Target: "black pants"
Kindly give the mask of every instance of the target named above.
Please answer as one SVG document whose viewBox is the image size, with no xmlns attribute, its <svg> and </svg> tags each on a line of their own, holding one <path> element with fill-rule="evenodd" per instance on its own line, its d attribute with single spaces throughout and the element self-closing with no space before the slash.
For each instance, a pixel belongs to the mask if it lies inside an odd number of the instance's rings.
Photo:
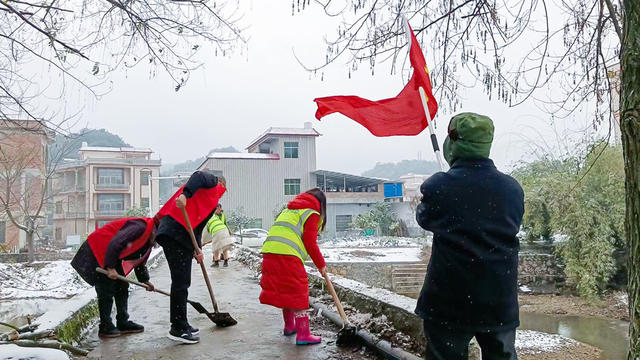
<svg viewBox="0 0 640 360">
<path fill-rule="evenodd" d="M 462 331 L 445 327 L 434 326 L 431 324 L 424 323 L 425 336 L 427 341 L 426 360 L 468 360 L 468 347 L 471 339 L 475 336 L 482 352 L 482 360 L 517 360 L 515 348 L 515 329 L 497 332 L 478 332 L 478 333 Z"/>
<path fill-rule="evenodd" d="M 117 314 L 116 316 L 117 324 L 124 324 L 129 320 L 128 309 L 128 283 L 118 280 L 113 280 L 102 274 L 97 274 L 96 276 L 95 289 L 97 294 L 100 319 L 100 326 L 102 327 L 112 325 L 111 315 L 113 304 L 113 300 L 115 299 Z M 123 273 L 121 269 L 116 269 L 121 276 Z"/>
<path fill-rule="evenodd" d="M 188 291 L 191 281 L 191 271 L 193 255 L 193 251 L 186 248 L 172 239 L 166 237 L 158 242 L 163 248 L 164 253 L 168 263 L 171 275 L 170 321 L 173 328 L 179 330 L 186 330 L 189 325 L 187 318 L 187 303 Z"/>
</svg>

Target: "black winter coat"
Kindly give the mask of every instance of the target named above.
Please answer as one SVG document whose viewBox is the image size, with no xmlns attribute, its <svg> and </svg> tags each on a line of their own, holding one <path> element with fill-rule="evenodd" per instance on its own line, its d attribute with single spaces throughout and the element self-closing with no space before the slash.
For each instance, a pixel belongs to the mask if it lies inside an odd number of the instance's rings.
<svg viewBox="0 0 640 360">
<path fill-rule="evenodd" d="M 415 312 L 425 320 L 426 326 L 445 326 L 472 331 L 491 331 L 513 329 L 519 326 L 517 290 L 517 275 L 519 242 L 516 236 L 522 221 L 524 210 L 524 192 L 515 179 L 498 171 L 490 159 L 460 159 L 455 162 L 449 171 L 435 174 L 424 182 L 421 187 L 423 198 L 417 209 L 416 218 L 421 227 L 434 233 L 432 253 L 423 287 Z"/>
</svg>

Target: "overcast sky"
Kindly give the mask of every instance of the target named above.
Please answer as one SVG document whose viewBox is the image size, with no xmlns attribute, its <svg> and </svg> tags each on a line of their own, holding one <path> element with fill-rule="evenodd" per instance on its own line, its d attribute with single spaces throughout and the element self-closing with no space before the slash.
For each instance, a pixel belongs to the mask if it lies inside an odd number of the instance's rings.
<svg viewBox="0 0 640 360">
<path fill-rule="evenodd" d="M 250 26 L 243 35 L 249 39 L 247 52 L 229 58 L 215 57 L 211 51 L 200 53 L 205 64 L 201 70 L 196 71 L 183 89 L 175 93 L 172 83 L 162 74 L 152 77 L 145 65 L 114 75 L 112 91 L 97 101 L 82 95 L 71 99 L 84 107 L 79 124 L 95 128 L 104 128 L 119 135 L 127 142 L 136 147 L 150 147 L 166 163 L 176 163 L 206 155 L 209 149 L 231 145 L 241 150 L 269 126 L 300 127 L 309 120 L 322 135 L 317 141 L 317 163 L 319 168 L 358 174 L 374 166 L 376 162 L 387 162 L 419 158 L 434 160 L 426 130 L 420 136 L 408 137 L 376 138 L 360 125 L 338 114 L 331 115 L 318 122 L 314 117 L 316 108 L 313 98 L 332 95 L 357 95 L 374 100 L 395 96 L 403 88 L 405 79 L 401 74 L 389 75 L 384 66 L 378 68 L 374 77 L 365 67 L 348 79 L 345 59 L 326 70 L 323 77 L 310 75 L 294 59 L 293 50 L 309 65 L 321 63 L 325 57 L 324 34 L 334 34 L 332 22 L 312 8 L 292 17 L 290 1 L 254 1 L 246 10 L 243 23 Z M 496 132 L 492 156 L 501 169 L 509 171 L 517 161 L 529 159 L 534 144 L 556 145 L 558 139 L 575 135 L 586 127 L 584 121 L 552 122 L 549 116 L 530 103 L 512 109 L 499 102 L 489 102 L 479 89 L 460 94 L 465 99 L 462 111 L 473 111 L 489 115 L 495 122 Z M 446 126 L 452 114 L 440 112 L 436 119 L 438 138 L 442 144 Z"/>
</svg>

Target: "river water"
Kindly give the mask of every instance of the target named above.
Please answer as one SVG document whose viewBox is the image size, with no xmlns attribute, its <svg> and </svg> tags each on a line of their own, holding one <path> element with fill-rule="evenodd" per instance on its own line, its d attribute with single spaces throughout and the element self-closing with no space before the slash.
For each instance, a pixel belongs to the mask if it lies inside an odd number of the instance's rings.
<svg viewBox="0 0 640 360">
<path fill-rule="evenodd" d="M 603 349 L 601 360 L 625 360 L 628 347 L 628 323 L 623 321 L 575 316 L 564 316 L 530 313 L 520 313 L 520 319 L 521 325 L 519 329 L 534 330 L 553 334 L 557 334 Z"/>
</svg>

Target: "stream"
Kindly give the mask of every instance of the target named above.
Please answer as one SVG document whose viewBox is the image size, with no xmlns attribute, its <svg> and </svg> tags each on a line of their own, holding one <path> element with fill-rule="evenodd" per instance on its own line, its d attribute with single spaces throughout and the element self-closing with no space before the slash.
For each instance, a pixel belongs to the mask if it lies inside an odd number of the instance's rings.
<svg viewBox="0 0 640 360">
<path fill-rule="evenodd" d="M 563 316 L 532 313 L 520 313 L 520 319 L 521 325 L 518 329 L 539 331 L 547 333 L 557 334 L 594 346 L 602 350 L 602 360 L 625 360 L 628 348 L 628 323 L 624 321 L 575 316 Z"/>
</svg>

